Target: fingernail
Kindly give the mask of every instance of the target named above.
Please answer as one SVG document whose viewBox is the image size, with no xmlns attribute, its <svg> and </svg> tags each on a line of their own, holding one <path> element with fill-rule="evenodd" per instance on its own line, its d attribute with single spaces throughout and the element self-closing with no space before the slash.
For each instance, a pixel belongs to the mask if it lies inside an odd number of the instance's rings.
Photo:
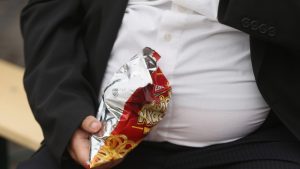
<svg viewBox="0 0 300 169">
<path fill-rule="evenodd" d="M 97 122 L 92 122 L 91 127 L 90 125 L 91 129 L 96 130 L 97 130 L 99 125 L 98 124 Z"/>
</svg>

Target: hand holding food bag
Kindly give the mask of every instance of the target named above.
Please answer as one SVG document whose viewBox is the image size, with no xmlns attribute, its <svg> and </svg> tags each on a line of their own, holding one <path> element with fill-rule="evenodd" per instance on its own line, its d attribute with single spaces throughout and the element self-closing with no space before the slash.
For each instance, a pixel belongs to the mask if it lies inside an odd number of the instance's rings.
<svg viewBox="0 0 300 169">
<path fill-rule="evenodd" d="M 171 88 L 168 81 L 160 69 L 157 65 L 157 61 L 160 59 L 160 55 L 155 51 L 147 47 L 142 50 L 144 51 L 136 55 L 127 63 L 120 68 L 113 76 L 108 86 L 105 88 L 104 93 L 101 99 L 97 117 L 102 122 L 102 128 L 99 135 L 95 135 L 91 136 L 90 165 L 90 169 L 104 164 L 110 162 L 124 158 L 126 154 L 136 147 L 150 131 L 152 127 L 156 125 L 164 116 L 171 96 Z"/>
</svg>

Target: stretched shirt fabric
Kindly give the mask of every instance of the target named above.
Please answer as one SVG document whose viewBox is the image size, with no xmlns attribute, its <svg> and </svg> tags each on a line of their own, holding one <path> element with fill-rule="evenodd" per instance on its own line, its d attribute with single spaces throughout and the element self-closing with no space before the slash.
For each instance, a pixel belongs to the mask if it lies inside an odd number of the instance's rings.
<svg viewBox="0 0 300 169">
<path fill-rule="evenodd" d="M 202 147 L 220 143 L 230 142 L 243 137 L 257 129 L 265 120 L 270 109 L 259 92 L 254 77 L 250 57 L 249 36 L 244 33 L 230 27 L 220 24 L 217 20 L 217 13 L 219 0 L 130 0 L 120 30 L 109 60 L 101 87 L 102 92 L 114 73 L 135 54 L 147 46 L 155 50 L 162 56 L 159 65 L 169 80 L 173 90 L 173 95 L 166 115 L 163 119 L 146 138 L 146 140 L 157 141 L 166 141 L 176 144 L 195 147 Z"/>
</svg>

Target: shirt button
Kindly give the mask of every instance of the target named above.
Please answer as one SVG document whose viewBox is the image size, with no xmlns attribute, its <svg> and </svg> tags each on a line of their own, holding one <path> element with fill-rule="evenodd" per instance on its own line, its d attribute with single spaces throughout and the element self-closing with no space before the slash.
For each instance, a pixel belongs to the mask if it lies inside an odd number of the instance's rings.
<svg viewBox="0 0 300 169">
<path fill-rule="evenodd" d="M 169 33 L 166 33 L 164 36 L 165 41 L 169 42 L 170 40 L 171 42 L 172 37 L 173 36 Z"/>
</svg>

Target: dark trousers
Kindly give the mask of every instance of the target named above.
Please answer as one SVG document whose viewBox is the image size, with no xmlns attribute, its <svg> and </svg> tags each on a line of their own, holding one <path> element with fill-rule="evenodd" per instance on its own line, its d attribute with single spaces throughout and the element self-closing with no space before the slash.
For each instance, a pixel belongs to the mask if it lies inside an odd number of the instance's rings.
<svg viewBox="0 0 300 169">
<path fill-rule="evenodd" d="M 245 144 L 233 145 L 223 145 L 200 149 L 177 148 L 178 146 L 167 143 L 155 144 L 157 143 L 144 142 L 118 166 L 113 169 L 300 169 L 300 147 L 298 143 L 286 142 L 254 142 Z"/>
<path fill-rule="evenodd" d="M 127 156 L 121 164 L 113 169 L 300 169 L 300 143 L 278 120 L 272 112 L 262 127 L 255 132 L 239 140 L 229 143 L 215 145 L 203 148 L 194 148 L 181 146 L 165 142 L 160 143 L 154 142 L 143 142 Z M 44 147 L 29 160 L 19 165 L 18 169 L 57 169 L 61 168 L 66 169 L 80 169 L 81 167 L 71 160 L 64 161 L 63 167 L 59 167 L 52 158 L 47 147 Z"/>
</svg>

